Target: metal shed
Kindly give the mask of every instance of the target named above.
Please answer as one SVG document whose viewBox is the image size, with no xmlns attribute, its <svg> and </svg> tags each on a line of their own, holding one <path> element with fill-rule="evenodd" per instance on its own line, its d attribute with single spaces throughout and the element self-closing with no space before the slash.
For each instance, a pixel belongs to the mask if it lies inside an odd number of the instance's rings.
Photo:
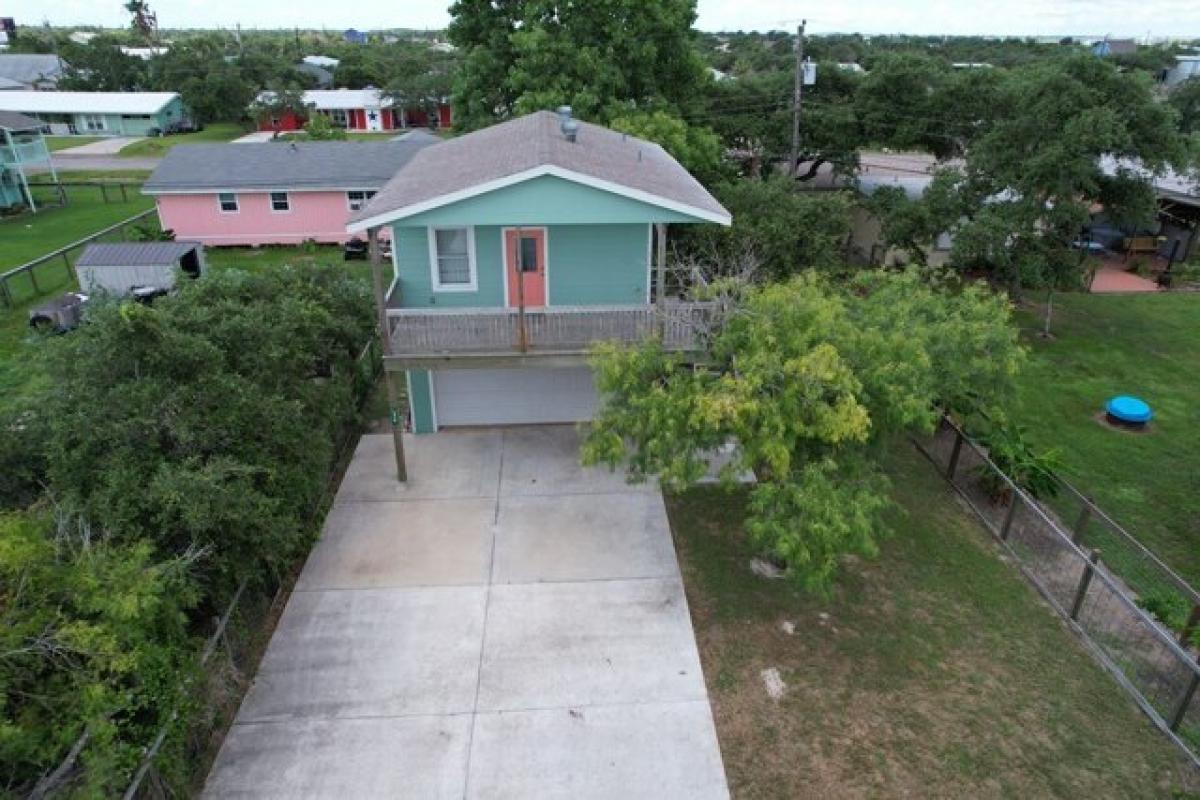
<svg viewBox="0 0 1200 800">
<path fill-rule="evenodd" d="M 74 266 L 82 290 L 87 293 L 102 292 L 120 296 L 151 290 L 165 291 L 175 287 L 177 269 L 184 275 L 195 278 L 203 274 L 205 268 L 202 243 L 193 241 L 114 243 L 95 243 L 87 245 Z"/>
</svg>

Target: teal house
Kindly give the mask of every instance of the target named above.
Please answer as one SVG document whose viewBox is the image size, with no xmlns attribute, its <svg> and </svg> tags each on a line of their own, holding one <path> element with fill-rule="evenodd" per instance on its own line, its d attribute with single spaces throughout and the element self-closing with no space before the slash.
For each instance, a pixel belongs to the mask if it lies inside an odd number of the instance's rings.
<svg viewBox="0 0 1200 800">
<path fill-rule="evenodd" d="M 187 112 L 178 92 L 136 92 L 2 91 L 0 95 L 0 110 L 20 113 L 41 120 L 54 135 L 124 136 L 146 136 L 164 132 L 171 126 L 187 119 Z"/>
<path fill-rule="evenodd" d="M 33 211 L 37 210 L 36 202 L 30 191 L 26 171 L 32 165 L 48 171 L 53 182 L 58 181 L 43 134 L 44 122 L 15 112 L 0 111 L 0 211 L 23 205 Z"/>
<path fill-rule="evenodd" d="M 386 369 L 405 378 L 414 432 L 425 433 L 453 426 L 576 422 L 590 419 L 599 403 L 586 356 L 595 342 L 606 340 L 632 341 L 658 335 L 669 349 L 694 349 L 708 307 L 671 296 L 665 274 L 667 224 L 730 224 L 730 214 L 681 165 L 656 144 L 574 119 L 565 107 L 557 112 L 537 112 L 422 149 L 362 210 L 350 216 L 349 231 L 392 238 L 392 271 L 383 301 L 387 323 Z"/>
</svg>

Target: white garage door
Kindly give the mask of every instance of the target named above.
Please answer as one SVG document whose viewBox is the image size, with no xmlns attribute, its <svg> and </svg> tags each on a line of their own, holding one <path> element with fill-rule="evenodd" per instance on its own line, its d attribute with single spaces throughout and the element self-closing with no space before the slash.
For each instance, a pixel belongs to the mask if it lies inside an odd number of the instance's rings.
<svg viewBox="0 0 1200 800">
<path fill-rule="evenodd" d="M 577 422 L 592 419 L 597 407 L 597 398 L 590 369 L 580 368 L 496 369 L 470 369 L 438 371 L 434 373 L 435 410 L 438 426 Z"/>
</svg>

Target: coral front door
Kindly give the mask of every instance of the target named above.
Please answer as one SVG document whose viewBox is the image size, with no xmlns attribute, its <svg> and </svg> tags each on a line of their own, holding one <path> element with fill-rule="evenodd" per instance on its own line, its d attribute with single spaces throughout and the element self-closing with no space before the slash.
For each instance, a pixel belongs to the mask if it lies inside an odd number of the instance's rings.
<svg viewBox="0 0 1200 800">
<path fill-rule="evenodd" d="M 509 307 L 540 307 L 546 305 L 546 232 L 544 228 L 509 228 L 504 231 L 508 302 Z"/>
</svg>

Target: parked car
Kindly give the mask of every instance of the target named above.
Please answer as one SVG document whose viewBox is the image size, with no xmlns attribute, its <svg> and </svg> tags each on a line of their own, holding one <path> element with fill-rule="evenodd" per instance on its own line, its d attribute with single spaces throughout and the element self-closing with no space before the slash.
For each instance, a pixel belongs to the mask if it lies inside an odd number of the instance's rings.
<svg viewBox="0 0 1200 800">
<path fill-rule="evenodd" d="M 62 333 L 78 327 L 83 320 L 84 308 L 89 300 L 89 295 L 77 292 L 69 292 L 29 309 L 29 326 L 37 331 Z"/>
<path fill-rule="evenodd" d="M 369 256 L 369 243 L 358 237 L 354 237 L 346 242 L 344 246 L 344 260 L 367 260 Z M 390 259 L 392 255 L 392 242 L 388 239 L 381 239 L 379 243 L 380 251 L 381 256 L 386 259 Z"/>
</svg>

